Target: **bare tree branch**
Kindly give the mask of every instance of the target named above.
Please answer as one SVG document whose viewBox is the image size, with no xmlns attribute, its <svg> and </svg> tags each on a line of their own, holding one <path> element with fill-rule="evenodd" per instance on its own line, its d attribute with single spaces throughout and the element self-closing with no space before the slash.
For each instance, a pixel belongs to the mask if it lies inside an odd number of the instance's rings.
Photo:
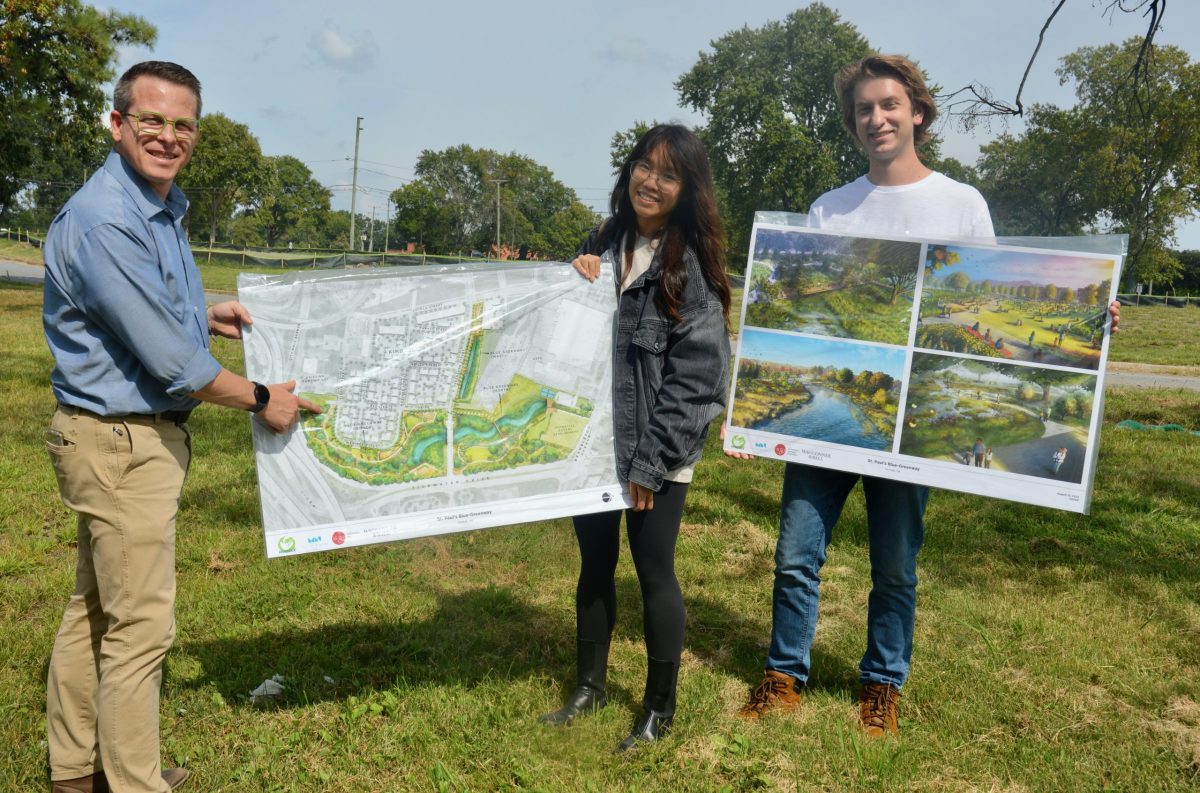
<svg viewBox="0 0 1200 793">
<path fill-rule="evenodd" d="M 946 119 L 954 118 L 963 131 L 970 131 L 980 124 L 989 125 L 993 118 L 1005 120 L 1012 117 L 1023 117 L 1025 108 L 1021 98 L 1028 78 L 1042 46 L 1048 29 L 1067 0 L 1059 0 L 1041 27 L 1036 45 L 1027 63 L 1013 103 L 996 98 L 989 87 L 976 82 L 950 92 L 938 94 L 936 98 Z M 1134 94 L 1148 73 L 1153 52 L 1152 45 L 1166 11 L 1167 0 L 1108 0 L 1101 14 L 1112 20 L 1116 13 L 1140 13 L 1149 18 L 1138 56 L 1130 72 Z M 1092 0 L 1094 5 L 1102 0 Z"/>
<path fill-rule="evenodd" d="M 1145 9 L 1141 16 L 1150 17 L 1145 35 L 1140 48 L 1138 56 L 1130 72 L 1135 90 L 1148 70 L 1148 61 L 1154 37 L 1160 28 L 1162 18 L 1165 13 L 1167 0 L 1111 0 L 1102 14 L 1112 20 L 1116 12 L 1133 13 Z"/>
<path fill-rule="evenodd" d="M 1021 98 L 1027 79 L 1044 41 L 1045 34 L 1055 17 L 1065 4 L 1067 0 L 1059 0 L 1059 2 L 1045 22 L 1039 33 L 1037 44 L 1028 62 L 1020 83 L 1015 100 L 1016 115 L 1023 115 L 1023 106 Z M 1117 3 L 1121 0 L 1115 0 Z"/>
<path fill-rule="evenodd" d="M 1167 0 L 1111 0 L 1103 13 L 1112 19 L 1116 12 L 1131 13 L 1144 10 L 1141 15 L 1149 17 L 1147 31 L 1139 48 L 1138 55 L 1128 74 L 1130 95 L 1138 113 L 1144 117 L 1148 116 L 1150 111 L 1145 104 L 1142 92 L 1138 90 L 1143 84 L 1149 83 L 1149 74 L 1152 67 L 1153 53 L 1153 38 L 1160 26 Z"/>
</svg>

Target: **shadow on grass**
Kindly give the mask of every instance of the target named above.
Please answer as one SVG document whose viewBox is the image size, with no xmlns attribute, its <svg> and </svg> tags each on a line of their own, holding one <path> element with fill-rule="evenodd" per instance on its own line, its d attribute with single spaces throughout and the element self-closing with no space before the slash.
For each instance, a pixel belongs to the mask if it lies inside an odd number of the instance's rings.
<svg viewBox="0 0 1200 793">
<path fill-rule="evenodd" d="M 263 631 L 254 635 L 180 643 L 179 651 L 200 663 L 201 674 L 186 684 L 187 688 L 215 687 L 229 702 L 247 702 L 247 693 L 272 674 L 281 674 L 287 681 L 287 693 L 279 702 L 280 707 L 294 707 L 397 686 L 452 685 L 471 687 L 493 678 L 516 679 L 545 674 L 574 677 L 574 657 L 566 658 L 567 638 L 575 635 L 565 613 L 551 613 L 525 603 L 506 588 L 488 586 L 467 591 L 437 595 L 437 609 L 426 617 L 409 622 L 338 622 L 311 629 Z"/>
<path fill-rule="evenodd" d="M 709 598 L 696 598 L 688 601 L 688 630 L 687 649 L 710 667 L 719 668 L 746 681 L 749 690 L 759 683 L 763 674 L 770 637 L 770 613 L 749 618 L 730 610 L 724 602 Z M 852 691 L 858 684 L 857 659 L 828 653 L 819 644 L 811 649 L 809 686 L 813 688 Z"/>
</svg>

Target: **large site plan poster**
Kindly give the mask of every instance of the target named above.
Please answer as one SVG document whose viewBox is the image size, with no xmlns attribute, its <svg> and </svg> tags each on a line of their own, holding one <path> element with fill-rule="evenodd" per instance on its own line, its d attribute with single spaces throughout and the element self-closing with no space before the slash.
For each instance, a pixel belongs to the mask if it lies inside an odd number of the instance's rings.
<svg viewBox="0 0 1200 793">
<path fill-rule="evenodd" d="M 1114 254 L 935 239 L 888 239 L 831 232 L 786 224 L 754 224 L 725 448 L 761 456 L 947 488 L 1078 512 L 1088 512 L 1101 421 L 1103 374 L 1107 353 L 1107 305 L 1114 297 L 1122 256 Z"/>
<path fill-rule="evenodd" d="M 563 263 L 513 264 L 396 268 L 283 275 L 240 275 L 239 298 L 254 318 L 244 337 L 248 377 L 261 382 L 298 381 L 297 392 L 324 407 L 322 415 L 307 415 L 297 429 L 280 437 L 253 421 L 267 554 L 273 557 L 615 509 L 628 505 L 614 467 L 611 404 L 611 325 L 617 302 L 611 274 L 589 284 Z"/>
</svg>

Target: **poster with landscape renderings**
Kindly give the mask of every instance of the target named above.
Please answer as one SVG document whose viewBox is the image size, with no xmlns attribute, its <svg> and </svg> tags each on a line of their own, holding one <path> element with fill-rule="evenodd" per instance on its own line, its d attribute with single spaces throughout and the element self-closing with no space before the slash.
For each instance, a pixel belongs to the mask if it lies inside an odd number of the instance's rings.
<svg viewBox="0 0 1200 793">
<path fill-rule="evenodd" d="M 807 228 L 801 215 L 796 222 L 756 222 L 752 235 L 724 448 L 767 458 L 855 472 L 1084 513 L 1088 511 L 1101 423 L 1104 370 L 1108 350 L 1107 307 L 1114 297 L 1123 257 L 1080 242 L 1079 250 L 1063 250 L 1061 238 L 1046 248 L 985 240 L 893 239 Z"/>
<path fill-rule="evenodd" d="M 244 337 L 247 377 L 265 384 L 297 379 L 296 392 L 323 407 L 321 415 L 305 414 L 297 428 L 280 436 L 252 421 L 267 555 L 275 557 L 618 509 L 629 503 L 617 477 L 613 450 L 611 396 L 612 319 L 617 301 L 610 268 L 593 284 L 562 263 L 498 263 L 239 276 L 239 298 L 254 318 Z"/>
</svg>

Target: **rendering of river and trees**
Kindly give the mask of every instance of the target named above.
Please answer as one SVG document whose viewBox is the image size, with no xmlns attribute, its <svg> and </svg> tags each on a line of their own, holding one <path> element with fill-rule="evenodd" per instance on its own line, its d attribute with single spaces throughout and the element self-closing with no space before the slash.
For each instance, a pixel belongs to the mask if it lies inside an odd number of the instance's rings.
<svg viewBox="0 0 1200 793">
<path fill-rule="evenodd" d="M 751 428 L 796 437 L 800 437 L 877 450 L 890 449 L 892 439 L 881 433 L 858 406 L 848 397 L 834 390 L 822 386 L 808 385 L 813 397 L 811 401 L 777 416 L 757 423 Z"/>
</svg>

